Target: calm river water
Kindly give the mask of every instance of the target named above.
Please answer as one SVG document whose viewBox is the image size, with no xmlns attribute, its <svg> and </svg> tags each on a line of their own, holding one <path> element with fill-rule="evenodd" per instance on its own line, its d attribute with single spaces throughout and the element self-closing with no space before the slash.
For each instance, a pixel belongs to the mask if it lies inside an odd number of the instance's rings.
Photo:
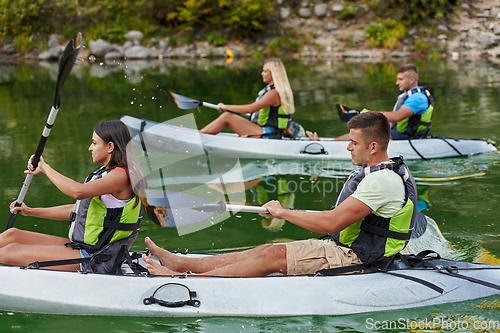
<svg viewBox="0 0 500 333">
<path fill-rule="evenodd" d="M 209 102 L 234 104 L 251 103 L 263 85 L 260 74 L 262 62 L 180 62 L 160 61 L 105 64 L 77 62 L 61 93 L 61 107 L 44 153 L 44 158 L 52 167 L 71 178 L 82 181 L 88 173 L 95 169 L 88 151 L 93 127 L 100 121 L 128 115 L 162 122 L 192 112 L 200 128 L 218 116 L 218 111 L 204 108 L 186 111 L 172 107 L 162 89 Z M 0 332 L 27 332 L 239 332 L 359 332 L 370 331 L 372 322 L 404 319 L 412 322 L 440 320 L 444 324 L 433 331 L 473 331 L 474 323 L 500 322 L 499 296 L 465 303 L 397 311 L 345 316 L 274 318 L 204 318 L 182 319 L 56 316 L 0 311 Z M 500 225 L 497 208 L 500 197 L 500 154 L 493 153 L 465 158 L 412 162 L 410 166 L 416 177 L 441 178 L 480 174 L 484 176 L 437 182 L 419 182 L 419 190 L 424 198 L 422 211 L 434 219 L 449 242 L 445 256 L 460 260 L 500 263 Z M 324 136 L 333 137 L 347 132 L 347 126 L 339 121 L 334 104 L 342 103 L 354 108 L 390 110 L 399 92 L 395 83 L 396 70 L 401 63 L 371 64 L 333 61 L 316 63 L 294 62 L 286 63 L 296 103 L 294 120 Z M 21 65 L 0 65 L 0 220 L 6 222 L 9 216 L 8 204 L 17 197 L 23 181 L 27 159 L 35 150 L 53 101 L 58 64 Z M 443 60 L 439 62 L 416 62 L 420 70 L 420 84 L 429 87 L 436 102 L 433 135 L 483 139 L 500 140 L 500 64 L 490 62 L 471 62 Z M 242 213 L 212 227 L 182 236 L 173 229 L 161 228 L 146 218 L 133 250 L 144 250 L 143 239 L 148 236 L 170 250 L 207 252 L 250 247 L 268 242 L 302 239 L 316 235 L 283 221 L 272 221 L 255 214 Z M 325 195 L 290 187 L 288 191 L 277 193 L 266 188 L 265 180 L 302 184 L 305 189 L 314 182 L 332 181 L 339 184 L 341 180 L 321 173 L 319 179 L 311 180 L 309 174 L 296 173 L 287 176 L 275 175 L 249 183 L 244 194 L 248 205 L 261 205 L 263 200 L 278 198 L 290 207 L 316 210 L 329 209 L 336 198 L 336 190 Z M 41 175 L 34 178 L 25 200 L 30 206 L 51 206 L 72 202 Z M 67 235 L 67 223 L 18 216 L 15 227 L 62 236 Z M 467 323 L 469 330 L 455 327 L 457 322 Z"/>
</svg>

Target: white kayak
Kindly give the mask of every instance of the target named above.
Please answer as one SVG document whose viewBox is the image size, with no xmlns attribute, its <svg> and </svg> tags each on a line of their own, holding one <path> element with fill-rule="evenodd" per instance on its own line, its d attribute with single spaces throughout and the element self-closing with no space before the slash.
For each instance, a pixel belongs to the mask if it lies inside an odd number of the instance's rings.
<svg viewBox="0 0 500 333">
<path fill-rule="evenodd" d="M 280 140 L 240 137 L 233 133 L 220 133 L 216 135 L 200 134 L 196 129 L 164 123 L 160 123 L 128 116 L 124 116 L 120 119 L 128 126 L 136 146 L 144 143 L 148 151 L 157 152 L 165 151 L 183 153 L 195 151 L 197 154 L 201 148 L 210 153 L 233 154 L 239 158 L 262 159 L 301 159 L 324 160 L 351 160 L 350 152 L 346 150 L 348 141 L 334 141 L 330 138 L 320 138 L 320 141 L 312 141 L 307 138 L 301 138 L 297 140 L 285 139 Z M 391 140 L 388 149 L 389 156 L 402 156 L 406 159 L 430 159 L 473 155 L 497 150 L 493 144 L 487 141 L 472 139 L 461 139 L 432 137 L 423 139 L 403 140 Z M 142 136 L 143 142 L 139 142 Z"/>
<path fill-rule="evenodd" d="M 489 296 L 500 293 L 500 266 L 494 266 L 437 259 L 428 261 L 440 268 L 441 272 L 431 268 L 400 268 L 389 273 L 371 273 L 329 276 L 273 276 L 254 278 L 231 277 L 199 278 L 195 275 L 176 277 L 158 277 L 154 278 L 133 274 L 125 266 L 121 269 L 126 275 L 118 276 L 0 266 L 0 310 L 11 311 L 71 315 L 166 317 L 245 316 L 339 315 L 410 308 L 465 301 Z M 411 251 L 430 243 L 434 246 L 444 240 L 432 219 L 426 219 L 432 222 L 420 238 L 410 240 Z M 451 275 L 444 267 L 458 267 L 450 269 Z M 197 254 L 178 254 L 193 257 Z M 466 280 L 473 278 L 481 281 Z M 494 284 L 487 286 L 483 282 Z"/>
<path fill-rule="evenodd" d="M 0 293 L 0 310 L 69 315 L 131 316 L 156 317 L 248 316 L 338 315 L 411 308 L 465 301 L 489 296 L 500 293 L 498 289 L 429 269 L 402 269 L 386 273 L 375 273 L 331 276 L 275 276 L 255 278 L 226 278 L 166 277 L 150 278 L 142 276 L 117 276 L 7 267 L 0 267 L 2 286 Z M 441 260 L 432 260 L 433 265 L 448 267 L 459 267 L 452 272 L 500 286 L 500 267 L 478 264 Z M 440 291 L 429 287 L 423 283 L 429 282 Z M 173 307 L 164 306 L 154 300 L 161 301 Z M 396 273 L 403 276 L 396 276 L 390 273 Z M 405 276 L 419 280 L 411 280 Z"/>
</svg>

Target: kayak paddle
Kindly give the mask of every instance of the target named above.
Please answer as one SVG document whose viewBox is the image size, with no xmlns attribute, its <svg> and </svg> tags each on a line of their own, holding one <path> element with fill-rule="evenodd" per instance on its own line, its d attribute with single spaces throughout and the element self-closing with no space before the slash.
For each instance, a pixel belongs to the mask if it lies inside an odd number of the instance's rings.
<svg viewBox="0 0 500 333">
<path fill-rule="evenodd" d="M 222 214 L 226 212 L 268 213 L 266 208 L 258 206 L 252 206 L 228 204 L 222 201 L 215 203 L 211 201 L 180 192 L 166 191 L 150 189 L 146 189 L 139 194 L 144 205 L 147 214 L 153 222 L 163 227 L 173 227 L 186 226 L 208 220 L 216 213 Z M 309 212 L 316 212 L 311 210 L 306 210 Z"/>
<path fill-rule="evenodd" d="M 59 71 L 57 79 L 54 103 L 49 114 L 47 121 L 33 159 L 32 164 L 35 169 L 38 165 L 39 161 L 58 112 L 60 105 L 60 91 L 71 70 L 82 47 L 82 36 L 80 32 L 75 35 L 75 37 L 70 40 L 63 53 L 60 63 Z M 31 181 L 33 175 L 29 174 L 26 177 L 16 202 L 16 207 L 21 206 Z M 12 228 L 18 213 L 11 213 L 10 217 L 7 224 L 6 229 Z"/>
<path fill-rule="evenodd" d="M 187 110 L 196 108 L 200 106 L 204 106 L 210 108 L 218 110 L 220 110 L 218 106 L 214 104 L 201 101 L 192 99 L 175 93 L 171 92 L 164 91 L 169 98 L 169 99 L 172 103 L 173 104 L 178 107 L 178 108 Z"/>
<path fill-rule="evenodd" d="M 353 117 L 356 115 L 360 114 L 360 111 L 351 109 L 344 105 L 340 104 L 336 104 L 336 107 L 341 121 L 343 122 L 347 122 Z"/>
<path fill-rule="evenodd" d="M 146 213 L 153 222 L 163 227 L 181 227 L 190 225 L 208 220 L 216 213 L 222 214 L 226 212 L 243 212 L 264 214 L 268 213 L 267 209 L 261 206 L 252 206 L 228 204 L 222 201 L 215 203 L 211 201 L 180 192 L 166 191 L 151 189 L 141 190 L 140 196 L 145 208 Z M 420 212 L 416 212 L 414 227 L 411 238 L 420 238 L 425 232 L 427 225 L 426 216 Z M 308 212 L 320 212 L 313 210 L 302 210 Z"/>
</svg>

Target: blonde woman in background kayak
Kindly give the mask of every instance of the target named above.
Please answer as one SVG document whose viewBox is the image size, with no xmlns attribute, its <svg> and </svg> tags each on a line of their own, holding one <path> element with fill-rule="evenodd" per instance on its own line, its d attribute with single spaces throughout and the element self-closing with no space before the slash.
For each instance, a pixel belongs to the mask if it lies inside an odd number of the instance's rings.
<svg viewBox="0 0 500 333">
<path fill-rule="evenodd" d="M 207 134 L 216 134 L 221 132 L 228 127 L 240 136 L 262 138 L 281 138 L 284 129 L 288 128 L 295 109 L 293 95 L 284 65 L 278 58 L 271 58 L 264 63 L 261 75 L 264 82 L 269 84 L 258 93 L 256 101 L 250 104 L 242 105 L 227 105 L 219 102 L 218 106 L 222 114 L 216 119 L 199 131 L 200 133 Z M 239 116 L 244 114 L 251 114 L 249 119 Z"/>
</svg>

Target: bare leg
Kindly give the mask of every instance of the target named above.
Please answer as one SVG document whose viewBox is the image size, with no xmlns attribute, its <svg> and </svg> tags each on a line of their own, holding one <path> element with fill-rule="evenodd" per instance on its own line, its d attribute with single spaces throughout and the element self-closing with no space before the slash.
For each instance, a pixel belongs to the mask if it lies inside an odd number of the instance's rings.
<svg viewBox="0 0 500 333">
<path fill-rule="evenodd" d="M 81 258 L 80 254 L 78 250 L 74 250 L 70 247 L 66 247 L 62 245 L 29 245 L 13 243 L 0 248 L 0 263 L 4 264 L 25 266 L 32 262 L 39 261 L 59 260 Z M 49 267 L 49 269 L 75 271 L 79 270 L 80 266 L 79 264 Z"/>
<path fill-rule="evenodd" d="M 10 228 L 0 234 L 0 263 L 4 264 L 25 266 L 32 262 L 39 261 L 80 258 L 81 256 L 78 250 L 74 250 L 70 247 L 65 247 L 64 244 L 70 241 L 69 239 L 61 237 L 34 232 L 21 230 L 14 228 Z M 49 267 L 49 269 L 64 270 L 71 270 L 76 271 L 80 268 L 79 264 L 70 265 Z"/>
<path fill-rule="evenodd" d="M 1 248 L 9 244 L 15 243 L 29 245 L 63 245 L 69 241 L 69 239 L 61 237 L 28 231 L 20 230 L 16 228 L 10 228 L 0 234 L 0 248 Z"/>
<path fill-rule="evenodd" d="M 276 246 L 271 244 L 265 244 L 258 247 L 243 251 L 209 256 L 201 258 L 188 258 L 176 255 L 166 250 L 159 247 L 148 237 L 146 237 L 145 242 L 149 250 L 155 257 L 159 259 L 162 265 L 175 272 L 180 272 L 191 271 L 195 273 L 203 273 L 229 265 L 234 263 L 243 261 L 265 250 L 269 247 Z"/>
<path fill-rule="evenodd" d="M 285 274 L 287 273 L 286 252 L 286 246 L 282 244 L 278 245 L 266 244 L 268 245 L 264 249 L 249 257 L 241 261 L 233 262 L 222 267 L 207 271 L 199 275 L 218 276 L 239 276 L 252 277 L 265 276 L 271 273 L 279 272 Z M 165 266 L 157 264 L 145 255 L 143 255 L 143 259 L 146 263 L 146 267 L 151 274 L 158 275 L 179 275 L 181 271 L 175 271 Z"/>
<path fill-rule="evenodd" d="M 228 112 L 224 112 L 216 119 L 199 131 L 203 134 L 216 134 L 222 132 L 227 126 L 234 132 L 241 136 L 246 135 L 259 135 L 263 134 L 262 127 L 238 115 Z"/>
</svg>

